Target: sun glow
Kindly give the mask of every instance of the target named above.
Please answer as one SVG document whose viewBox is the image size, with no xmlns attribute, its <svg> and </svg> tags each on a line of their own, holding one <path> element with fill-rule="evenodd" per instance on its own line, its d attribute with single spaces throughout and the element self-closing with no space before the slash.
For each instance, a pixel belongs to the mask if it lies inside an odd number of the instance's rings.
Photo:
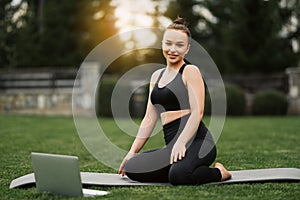
<svg viewBox="0 0 300 200">
<path fill-rule="evenodd" d="M 141 45 L 153 44 L 157 39 L 155 34 L 148 29 L 154 26 L 158 26 L 162 24 L 161 21 L 164 20 L 162 16 L 157 17 L 157 12 L 161 13 L 164 12 L 167 7 L 166 1 L 141 0 L 112 0 L 111 5 L 116 7 L 114 15 L 117 19 L 115 26 L 119 29 L 120 37 L 125 43 L 126 47 L 130 49 L 137 45 L 137 43 Z M 136 29 L 140 28 L 145 28 L 140 35 L 134 34 L 131 32 L 127 32 Z"/>
</svg>

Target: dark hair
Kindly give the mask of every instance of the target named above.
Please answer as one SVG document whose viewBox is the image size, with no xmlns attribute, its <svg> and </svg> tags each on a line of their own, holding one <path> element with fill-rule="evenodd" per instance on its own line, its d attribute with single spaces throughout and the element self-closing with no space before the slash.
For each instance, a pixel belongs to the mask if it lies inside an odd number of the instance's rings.
<svg viewBox="0 0 300 200">
<path fill-rule="evenodd" d="M 178 18 L 174 20 L 172 24 L 171 24 L 166 28 L 169 29 L 180 30 L 187 34 L 187 35 L 190 41 L 191 35 L 189 28 L 186 26 L 188 25 L 185 19 L 184 18 L 176 17 Z"/>
</svg>

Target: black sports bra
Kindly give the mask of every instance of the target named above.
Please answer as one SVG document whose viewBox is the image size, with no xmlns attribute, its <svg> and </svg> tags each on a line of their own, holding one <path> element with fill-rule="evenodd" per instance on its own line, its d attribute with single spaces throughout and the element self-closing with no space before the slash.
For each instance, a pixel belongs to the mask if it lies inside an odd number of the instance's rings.
<svg viewBox="0 0 300 200">
<path fill-rule="evenodd" d="M 161 72 L 156 82 L 151 94 L 150 98 L 152 103 L 157 109 L 159 113 L 161 113 L 167 111 L 173 111 L 177 110 L 190 109 L 190 107 L 187 88 L 186 87 L 183 82 L 182 78 L 182 74 L 186 64 L 183 64 L 176 75 L 174 79 L 165 86 L 161 88 L 157 86 L 160 80 L 165 69 L 161 71 Z"/>
</svg>

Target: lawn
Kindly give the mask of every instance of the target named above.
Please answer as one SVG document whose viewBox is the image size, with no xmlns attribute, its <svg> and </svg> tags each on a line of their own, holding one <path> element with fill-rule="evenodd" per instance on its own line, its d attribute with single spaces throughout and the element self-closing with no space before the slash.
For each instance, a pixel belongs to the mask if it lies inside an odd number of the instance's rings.
<svg viewBox="0 0 300 200">
<path fill-rule="evenodd" d="M 63 199 L 63 197 L 54 195 L 38 193 L 34 187 L 9 189 L 9 185 L 12 180 L 18 177 L 32 172 L 30 157 L 31 151 L 73 155 L 79 156 L 81 171 L 100 172 L 108 172 L 113 173 L 117 171 L 99 163 L 85 148 L 78 137 L 72 117 L 52 117 L 30 116 L 0 115 L 0 136 L 1 140 L 0 147 L 0 199 Z M 228 117 L 221 136 L 217 144 L 218 152 L 217 161 L 224 163 L 226 167 L 232 170 L 263 168 L 300 167 L 299 155 L 300 151 L 299 143 L 300 135 L 300 117 Z M 111 191 L 109 195 L 95 198 L 103 199 L 224 199 L 299 199 L 300 193 L 300 183 L 277 183 L 273 183 L 218 185 L 180 186 L 168 187 L 160 186 L 118 187 L 91 187 L 89 188 Z M 112 119 L 101 119 L 101 125 L 110 129 L 109 139 L 124 149 L 128 149 L 132 141 L 130 137 L 121 133 L 115 125 Z M 161 134 L 150 139 L 145 149 L 163 145 Z"/>
</svg>

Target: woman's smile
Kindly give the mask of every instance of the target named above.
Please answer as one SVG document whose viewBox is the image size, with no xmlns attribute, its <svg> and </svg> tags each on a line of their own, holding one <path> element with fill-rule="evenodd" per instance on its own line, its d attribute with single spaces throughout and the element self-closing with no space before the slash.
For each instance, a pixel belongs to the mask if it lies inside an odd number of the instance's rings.
<svg viewBox="0 0 300 200">
<path fill-rule="evenodd" d="M 176 59 L 178 55 L 174 54 L 168 54 L 168 57 L 171 59 Z"/>
<path fill-rule="evenodd" d="M 187 53 L 189 49 L 188 38 L 185 33 L 179 30 L 167 30 L 164 35 L 162 43 L 163 53 L 164 57 L 166 58 L 167 64 L 168 66 L 176 64 L 181 62 L 185 54 Z"/>
</svg>

